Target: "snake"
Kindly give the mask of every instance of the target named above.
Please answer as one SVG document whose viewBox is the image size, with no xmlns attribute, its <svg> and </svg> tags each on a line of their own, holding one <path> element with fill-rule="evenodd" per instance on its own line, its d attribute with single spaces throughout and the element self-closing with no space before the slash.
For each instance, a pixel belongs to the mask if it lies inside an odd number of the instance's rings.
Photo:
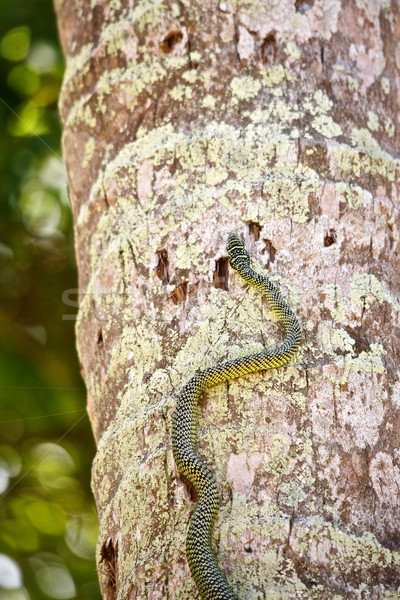
<svg viewBox="0 0 400 600">
<path fill-rule="evenodd" d="M 238 600 L 219 567 L 212 548 L 212 535 L 214 523 L 219 507 L 219 498 L 217 485 L 209 469 L 199 457 L 196 451 L 196 439 L 198 404 L 203 392 L 212 387 L 248 374 L 279 367 L 288 362 L 297 351 L 301 338 L 301 330 L 297 318 L 276 287 L 267 276 L 262 275 L 252 269 L 249 255 L 243 243 L 236 234 L 230 234 L 227 243 L 228 260 L 232 269 L 237 272 L 244 281 L 254 287 L 266 298 L 271 309 L 278 319 L 285 327 L 286 335 L 282 344 L 276 347 L 265 349 L 261 352 L 225 361 L 200 371 L 192 376 L 182 389 L 177 399 L 172 426 L 172 447 L 175 463 L 182 476 L 192 484 L 197 496 L 197 504 L 189 524 L 186 541 L 186 555 L 191 573 L 202 600 Z"/>
</svg>

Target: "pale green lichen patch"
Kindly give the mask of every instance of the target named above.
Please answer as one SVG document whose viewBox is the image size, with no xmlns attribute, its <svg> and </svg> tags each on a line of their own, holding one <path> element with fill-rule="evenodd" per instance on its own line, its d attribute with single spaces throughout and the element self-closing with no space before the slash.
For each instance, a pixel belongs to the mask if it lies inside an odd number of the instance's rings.
<svg viewBox="0 0 400 600">
<path fill-rule="evenodd" d="M 390 117 L 386 117 L 384 123 L 384 128 L 389 138 L 393 138 L 393 137 L 395 133 L 395 125 L 393 121 Z"/>
<path fill-rule="evenodd" d="M 297 508 L 307 497 L 306 492 L 297 484 L 293 482 L 286 482 L 280 486 L 279 491 L 281 501 L 287 506 L 294 508 Z"/>
<path fill-rule="evenodd" d="M 186 70 L 183 74 L 182 72 L 182 77 L 187 83 L 194 84 L 200 77 L 198 71 L 195 69 L 189 69 L 191 70 Z"/>
<path fill-rule="evenodd" d="M 359 81 L 351 77 L 348 77 L 348 87 L 350 91 L 354 91 L 356 92 L 359 90 L 360 86 L 360 85 Z M 339 71 L 342 70 L 338 68 L 337 70 Z"/>
<path fill-rule="evenodd" d="M 324 352 L 328 354 L 332 357 L 334 364 L 340 365 L 346 370 L 357 371 L 362 370 L 368 373 L 381 373 L 385 372 L 385 367 L 382 358 L 386 352 L 381 344 L 371 343 L 369 352 L 363 351 L 356 356 L 354 349 L 355 341 L 346 330 L 333 328 L 330 322 L 323 322 L 319 327 L 319 335 L 320 345 Z M 335 353 L 340 352 L 340 355 Z"/>
<path fill-rule="evenodd" d="M 322 349 L 330 353 L 334 353 L 339 349 L 340 351 L 348 353 L 353 353 L 355 341 L 344 329 L 339 329 L 333 328 L 329 322 L 325 322 L 320 325 L 319 331 Z"/>
<path fill-rule="evenodd" d="M 291 41 L 286 44 L 286 45 L 284 50 L 287 55 L 292 57 L 296 60 L 298 60 L 301 56 L 301 51 L 299 47 L 292 41 Z"/>
<path fill-rule="evenodd" d="M 85 152 L 83 161 L 82 166 L 85 168 L 90 164 L 96 148 L 96 142 L 94 138 L 91 138 L 86 142 L 85 147 Z"/>
<path fill-rule="evenodd" d="M 304 104 L 304 108 L 312 114 L 319 114 L 328 113 L 332 106 L 332 102 L 327 95 L 321 90 L 317 90 L 312 96 L 305 99 Z"/>
<path fill-rule="evenodd" d="M 332 102 L 326 94 L 320 90 L 317 90 L 312 96 L 305 99 L 304 104 L 304 108 L 314 116 L 313 120 L 311 122 L 312 127 L 318 132 L 329 138 L 335 137 L 341 135 L 342 130 L 339 124 L 335 122 L 329 114 L 332 106 Z"/>
<path fill-rule="evenodd" d="M 361 152 L 364 152 L 375 158 L 381 159 L 385 161 L 393 161 L 393 157 L 381 148 L 379 144 L 368 130 L 364 128 L 359 129 L 353 128 L 351 132 L 351 137 L 353 142 Z"/>
<path fill-rule="evenodd" d="M 201 254 L 202 250 L 199 244 L 196 239 L 192 235 L 188 239 L 183 242 L 183 244 L 176 249 L 175 258 L 175 267 L 182 269 L 187 269 L 191 267 L 193 263 L 197 263 Z"/>
<path fill-rule="evenodd" d="M 371 111 L 367 111 L 367 127 L 372 131 L 378 131 L 379 127 L 379 118 L 377 114 L 375 112 Z"/>
<path fill-rule="evenodd" d="M 374 275 L 367 273 L 357 273 L 352 276 L 350 281 L 351 293 L 351 298 L 357 305 L 369 309 L 372 303 L 375 299 L 380 305 L 384 300 L 388 300 L 388 295 L 385 291 L 381 283 Z"/>
<path fill-rule="evenodd" d="M 307 405 L 307 397 L 301 392 L 294 392 L 292 393 L 287 395 L 287 397 L 290 403 L 298 410 L 303 411 L 306 409 Z"/>
<path fill-rule="evenodd" d="M 192 97 L 192 92 L 191 88 L 183 85 L 178 85 L 174 86 L 173 88 L 169 90 L 169 94 L 172 99 L 176 101 L 181 102 L 185 99 L 191 99 Z"/>
<path fill-rule="evenodd" d="M 231 85 L 232 95 L 238 100 L 246 100 L 253 97 L 257 95 L 261 88 L 261 82 L 257 79 L 255 79 L 249 76 L 243 76 L 241 77 L 234 77 L 231 82 L 230 87 Z"/>
<path fill-rule="evenodd" d="M 311 332 L 315 327 L 315 322 L 311 320 L 307 320 L 303 325 L 303 328 L 308 331 Z"/>
<path fill-rule="evenodd" d="M 313 119 L 311 123 L 312 127 L 318 132 L 328 138 L 336 137 L 342 134 L 342 129 L 340 125 L 333 120 L 331 116 L 325 115 L 321 115 Z"/>
<path fill-rule="evenodd" d="M 149 322 L 144 318 L 140 322 L 136 322 L 133 331 L 126 328 L 119 338 L 118 344 L 111 349 L 111 355 L 114 360 L 110 362 L 116 369 L 120 368 L 120 363 L 125 364 L 130 363 L 134 365 L 135 373 L 135 379 L 142 381 L 148 373 L 153 373 L 155 366 L 162 357 L 162 348 L 160 340 L 152 333 Z M 111 370 L 107 376 L 112 375 Z"/>
<path fill-rule="evenodd" d="M 381 80 L 381 87 L 385 94 L 389 94 L 390 92 L 390 81 L 388 78 L 384 77 L 382 77 Z"/>
<path fill-rule="evenodd" d="M 103 96 L 112 94 L 116 87 L 120 88 L 124 84 L 124 90 L 129 100 L 139 95 L 147 86 L 163 80 L 167 75 L 168 71 L 156 60 L 150 57 L 137 65 L 128 68 L 120 69 L 114 69 L 103 72 L 99 79 L 97 87 L 99 98 L 99 104 L 101 104 Z"/>
<path fill-rule="evenodd" d="M 338 323 L 343 322 L 346 317 L 346 306 L 343 298 L 341 293 L 341 289 L 338 285 L 334 284 L 329 284 L 324 287 L 327 294 L 327 300 L 326 304 L 330 311 L 333 319 Z"/>
<path fill-rule="evenodd" d="M 288 104 L 285 100 L 275 99 L 269 105 L 267 110 L 257 109 L 251 112 L 247 111 L 243 114 L 256 124 L 264 124 L 272 119 L 276 119 L 279 125 L 286 123 L 290 124 L 303 115 L 297 104 Z M 278 134 L 279 128 L 277 131 L 273 128 L 272 133 L 274 141 L 278 148 L 278 156 L 286 156 L 289 149 L 288 146 L 290 141 L 284 137 L 282 137 Z M 275 126 L 271 122 L 271 127 Z"/>
<path fill-rule="evenodd" d="M 386 353 L 382 345 L 377 343 L 370 343 L 370 352 L 363 351 L 357 356 L 352 356 L 349 354 L 345 354 L 343 363 L 345 369 L 358 372 L 358 371 L 362 370 L 368 373 L 384 373 L 386 370 L 385 366 L 383 362 L 383 357 Z"/>
<path fill-rule="evenodd" d="M 375 300 L 380 304 L 385 301 L 388 302 L 395 311 L 400 311 L 400 299 L 383 286 L 379 279 L 370 273 L 355 273 L 350 280 L 351 294 L 351 299 L 359 306 L 366 308 L 370 308 L 371 304 Z"/>
<path fill-rule="evenodd" d="M 70 54 L 68 57 L 65 74 L 64 75 L 64 86 L 69 85 L 71 80 L 75 75 L 78 71 L 81 79 L 88 72 L 89 68 L 89 61 L 93 48 L 92 44 L 86 44 L 81 47 L 79 53 L 72 56 Z M 88 65 L 85 69 L 84 65 Z"/>
<path fill-rule="evenodd" d="M 119 36 L 121 30 L 125 29 L 127 23 L 135 25 L 139 32 L 144 31 L 145 27 L 149 25 L 155 27 L 159 24 L 166 9 L 163 0 L 140 0 L 132 7 L 127 8 L 121 5 L 120 1 L 117 0 L 115 8 L 121 15 L 123 19 L 109 19 L 102 28 L 102 36 L 101 41 L 111 39 L 115 36 Z"/>
<path fill-rule="evenodd" d="M 386 178 L 389 182 L 393 182 L 399 167 L 399 161 L 381 148 L 378 143 L 373 137 L 370 131 L 364 128 L 360 129 L 352 128 L 351 137 L 356 149 L 343 144 L 334 151 L 334 155 L 338 166 L 344 174 L 352 173 L 358 177 L 364 174 L 373 174 L 380 175 Z"/>
<path fill-rule="evenodd" d="M 291 459 L 288 452 L 290 445 L 290 440 L 288 437 L 281 434 L 276 434 L 273 438 L 272 449 L 271 447 L 269 458 L 266 467 L 266 472 L 278 476 L 287 475 L 292 471 L 293 465 L 293 459 Z"/>
<path fill-rule="evenodd" d="M 303 223 L 307 221 L 309 210 L 308 197 L 319 192 L 320 182 L 317 173 L 310 168 L 305 166 L 277 162 L 265 179 L 263 183 L 261 198 L 254 203 L 248 201 L 244 220 L 254 219 L 261 224 L 266 223 L 272 214 L 276 218 L 281 218 L 290 215 L 294 222 Z"/>
<path fill-rule="evenodd" d="M 284 94 L 281 84 L 285 79 L 290 82 L 293 81 L 293 76 L 289 70 L 284 68 L 282 65 L 275 66 L 275 65 L 268 69 L 261 71 L 260 76 L 263 87 L 268 88 L 273 96 L 282 97 Z"/>
<path fill-rule="evenodd" d="M 206 109 L 209 109 L 214 110 L 216 106 L 216 100 L 212 95 L 208 94 L 203 98 L 202 102 L 202 106 Z"/>
<path fill-rule="evenodd" d="M 398 563 L 400 555 L 398 552 L 393 552 L 382 546 L 371 532 L 366 532 L 362 536 L 358 537 L 330 528 L 330 537 L 334 545 L 340 546 L 340 552 L 332 556 L 332 564 L 337 571 L 348 574 L 359 568 L 364 568 L 368 565 L 380 567 L 381 569 L 390 568 L 393 564 Z"/>
<path fill-rule="evenodd" d="M 93 112 L 91 108 L 87 103 L 89 97 L 82 96 L 79 101 L 75 103 L 69 112 L 68 117 L 68 126 L 72 127 L 79 123 L 82 123 L 86 126 L 92 129 L 96 128 L 97 122 L 97 117 Z"/>
<path fill-rule="evenodd" d="M 335 184 L 335 188 L 341 202 L 347 203 L 350 208 L 355 210 L 362 206 L 365 202 L 364 190 L 360 186 L 343 182 L 339 182 Z M 369 199 L 369 195 L 365 197 Z"/>
<path fill-rule="evenodd" d="M 215 167 L 208 170 L 207 169 L 206 176 L 206 184 L 213 185 L 211 186 L 216 186 L 224 181 L 228 178 L 228 174 L 224 168 L 217 168 Z"/>
<path fill-rule="evenodd" d="M 135 23 L 139 30 L 143 30 L 150 22 L 154 27 L 160 21 L 161 13 L 165 11 L 163 0 L 157 0 L 150 2 L 147 0 L 139 0 L 135 5 L 135 7 L 128 10 L 122 11 L 121 20 L 109 19 L 106 21 L 100 33 L 100 37 L 97 43 L 98 47 L 106 46 L 111 54 L 118 52 L 118 50 L 124 47 L 126 33 L 126 23 L 132 24 Z M 64 78 L 64 85 L 70 85 L 76 78 L 80 80 L 89 72 L 90 66 L 90 60 L 93 53 L 93 44 L 86 44 L 81 48 L 79 53 L 73 56 L 68 55 L 67 67 L 66 74 Z"/>
</svg>

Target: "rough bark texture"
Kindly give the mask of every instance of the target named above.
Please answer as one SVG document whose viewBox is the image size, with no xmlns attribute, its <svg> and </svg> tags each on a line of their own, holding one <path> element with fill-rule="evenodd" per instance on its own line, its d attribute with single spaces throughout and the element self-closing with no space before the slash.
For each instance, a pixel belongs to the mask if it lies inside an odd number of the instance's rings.
<svg viewBox="0 0 400 600">
<path fill-rule="evenodd" d="M 223 500 L 214 536 L 218 558 L 239 598 L 398 599 L 400 560 L 400 401 L 399 140 L 400 6 L 394 0 L 233 0 L 219 3 L 208 0 L 56 0 L 61 38 L 68 64 L 60 105 L 64 128 L 64 153 L 75 225 L 81 296 L 77 335 L 90 415 L 98 448 L 93 470 L 93 486 L 100 518 L 99 571 L 105 599 L 185 599 L 198 597 L 185 560 L 185 535 L 190 512 L 190 493 L 175 472 L 170 443 L 171 418 L 178 389 L 199 368 L 279 342 L 282 332 L 255 291 L 245 289 L 237 276 L 227 271 L 225 243 L 230 230 L 243 236 L 252 257 L 277 280 L 303 324 L 303 342 L 296 361 L 286 368 L 246 377 L 211 391 L 203 400 L 198 447 L 217 478 Z"/>
</svg>

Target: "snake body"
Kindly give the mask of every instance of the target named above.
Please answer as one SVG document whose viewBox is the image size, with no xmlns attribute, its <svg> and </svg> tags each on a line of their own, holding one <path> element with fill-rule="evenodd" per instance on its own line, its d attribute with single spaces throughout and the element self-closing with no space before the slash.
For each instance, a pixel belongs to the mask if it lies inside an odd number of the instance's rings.
<svg viewBox="0 0 400 600">
<path fill-rule="evenodd" d="M 186 384 L 179 395 L 173 420 L 172 445 L 175 462 L 180 473 L 191 482 L 197 493 L 197 504 L 188 529 L 186 548 L 188 563 L 202 600 L 237 600 L 237 596 L 232 591 L 217 564 L 211 545 L 211 538 L 214 521 L 219 507 L 219 500 L 217 487 L 212 474 L 199 458 L 195 449 L 198 401 L 205 390 L 216 385 L 250 373 L 282 366 L 296 353 L 300 342 L 301 332 L 299 323 L 295 315 L 284 300 L 278 290 L 268 278 L 257 273 L 250 267 L 250 259 L 245 247 L 238 237 L 233 234 L 228 237 L 227 251 L 230 265 L 246 282 L 258 289 L 267 300 L 272 310 L 285 327 L 287 336 L 280 346 L 251 355 L 226 361 L 201 371 L 193 376 Z"/>
</svg>

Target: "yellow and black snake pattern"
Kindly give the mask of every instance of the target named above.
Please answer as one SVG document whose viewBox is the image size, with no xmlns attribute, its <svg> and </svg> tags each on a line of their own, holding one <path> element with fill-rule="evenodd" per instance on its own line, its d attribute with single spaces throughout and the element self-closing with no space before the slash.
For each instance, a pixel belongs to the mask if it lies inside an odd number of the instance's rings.
<svg viewBox="0 0 400 600">
<path fill-rule="evenodd" d="M 186 384 L 179 395 L 173 421 L 172 445 L 175 462 L 181 474 L 191 482 L 197 493 L 197 505 L 188 529 L 186 548 L 188 563 L 202 600 L 237 600 L 237 596 L 232 591 L 217 564 L 211 545 L 211 538 L 214 521 L 219 507 L 219 500 L 217 486 L 209 470 L 197 456 L 195 445 L 197 421 L 196 417 L 198 401 L 204 390 L 226 381 L 254 372 L 279 367 L 287 363 L 297 350 L 301 339 L 301 332 L 298 320 L 277 289 L 268 278 L 257 273 L 250 267 L 250 259 L 245 247 L 238 237 L 233 234 L 228 237 L 227 251 L 230 265 L 248 283 L 258 289 L 267 300 L 272 310 L 285 327 L 286 335 L 284 342 L 280 346 L 255 354 L 227 361 L 204 370 L 194 375 Z"/>
</svg>

